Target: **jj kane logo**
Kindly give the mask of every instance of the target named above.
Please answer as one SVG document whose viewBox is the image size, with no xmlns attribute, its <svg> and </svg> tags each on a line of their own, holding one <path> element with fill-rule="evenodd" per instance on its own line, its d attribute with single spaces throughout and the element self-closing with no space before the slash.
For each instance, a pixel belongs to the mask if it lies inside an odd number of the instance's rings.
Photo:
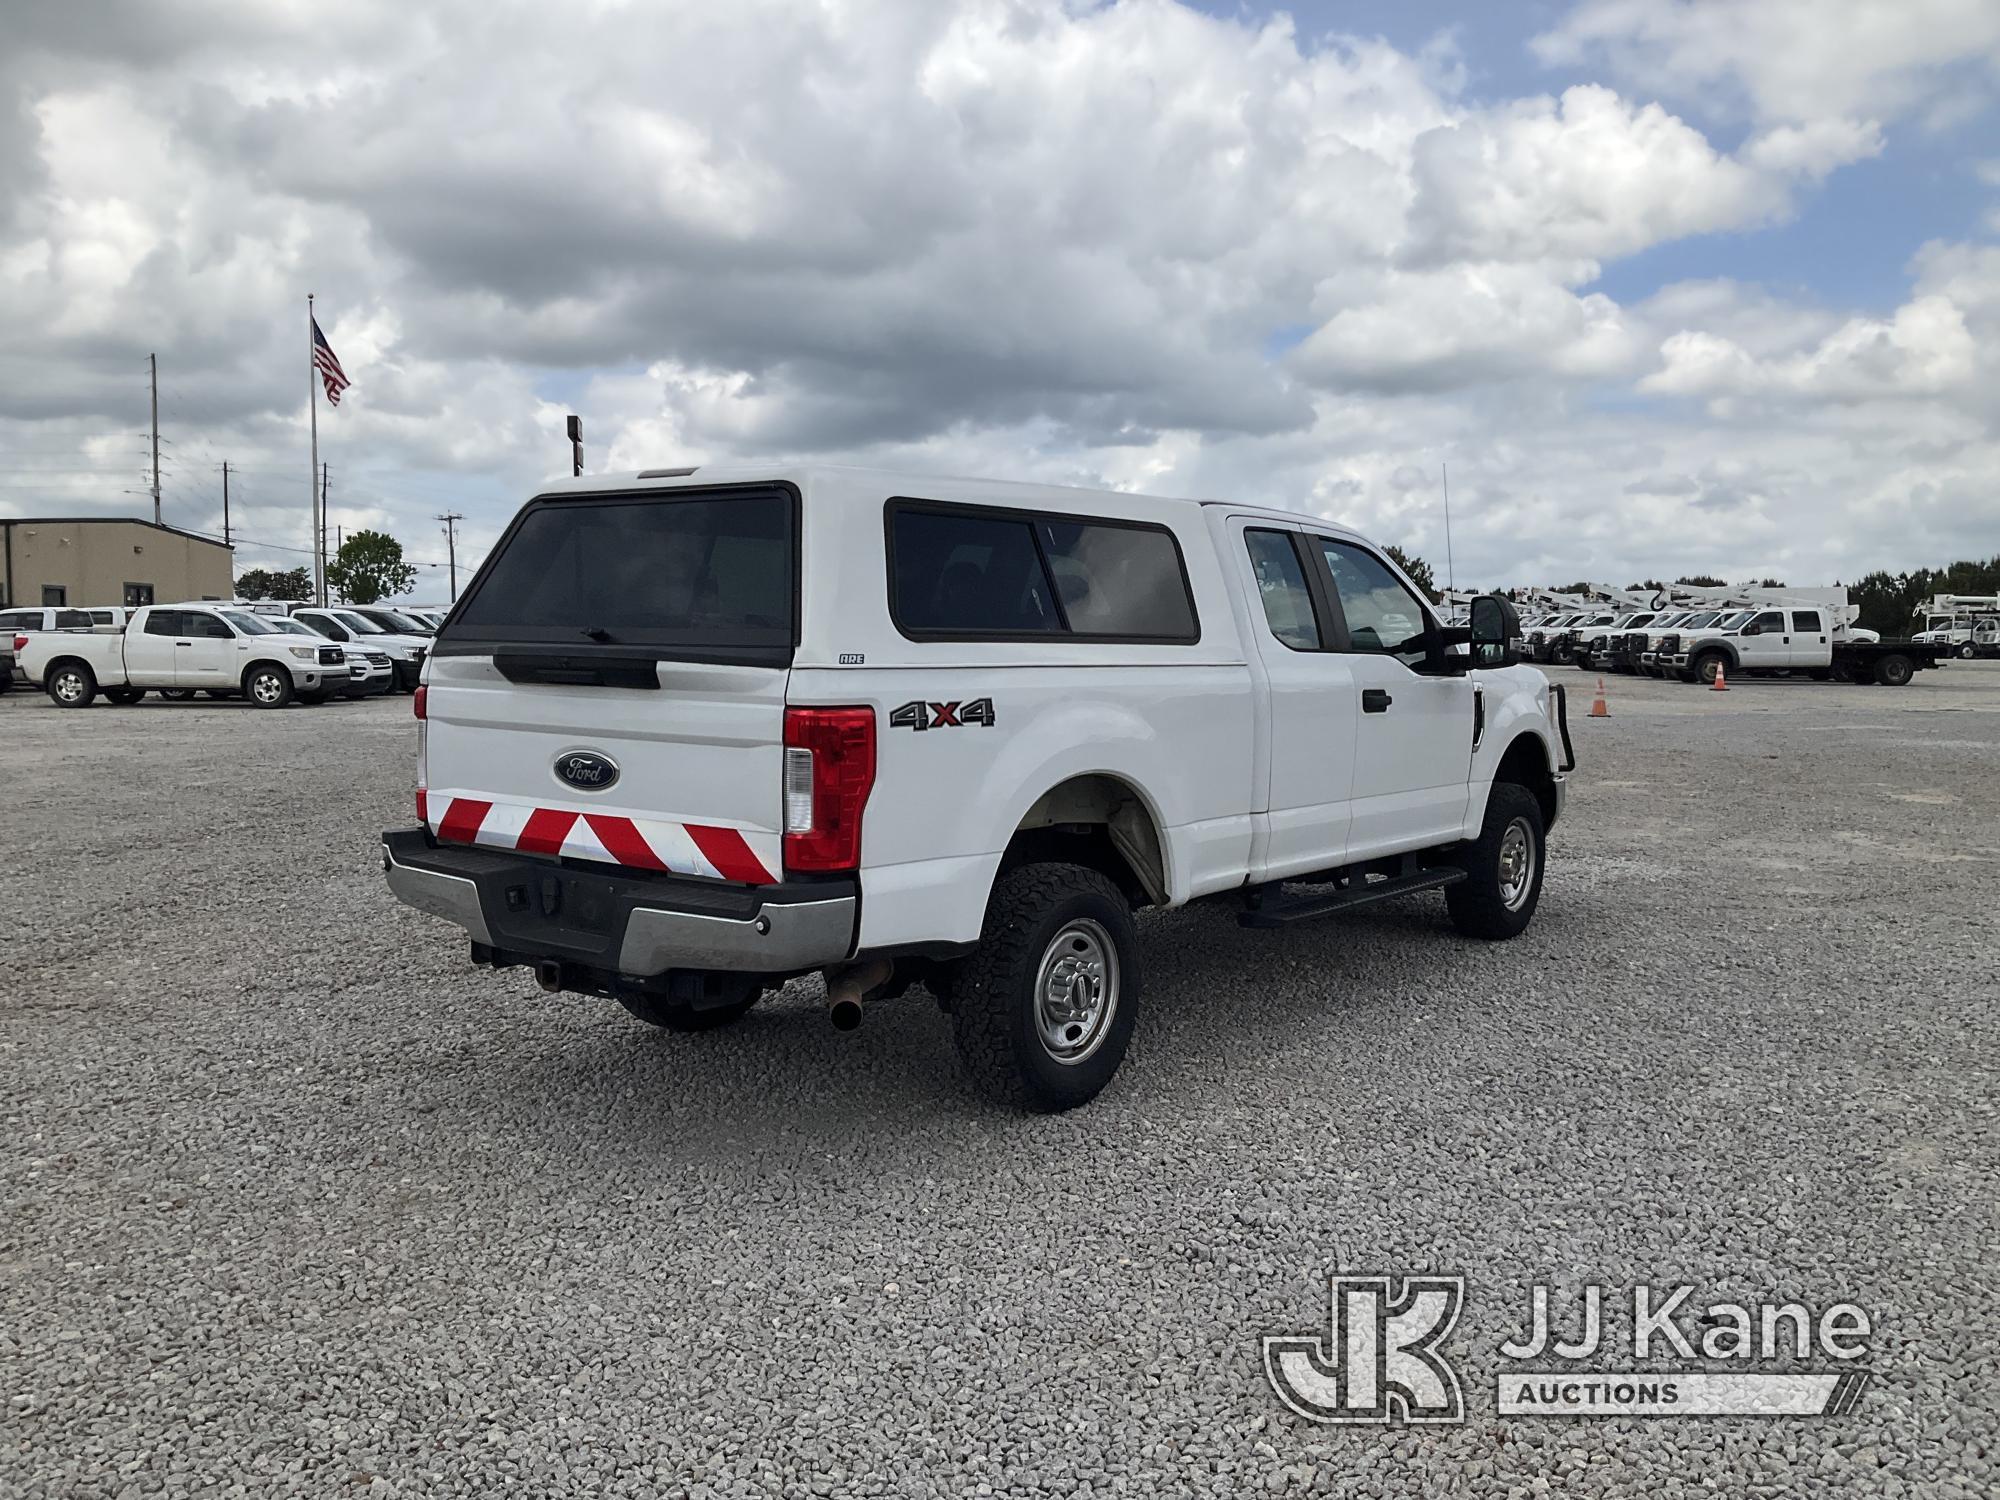
<svg viewBox="0 0 2000 1500">
<path fill-rule="evenodd" d="M 1872 1325 L 1866 1310 L 1848 1301 L 1815 1310 L 1800 1302 L 1696 1301 L 1693 1285 L 1636 1286 L 1621 1300 L 1595 1284 L 1583 1286 L 1571 1313 L 1559 1307 L 1553 1287 L 1538 1282 L 1530 1290 L 1526 1332 L 1500 1343 L 1494 1405 L 1499 1414 L 1521 1416 L 1840 1416 L 1854 1409 L 1870 1378 L 1853 1365 L 1867 1354 Z M 1465 1303 L 1464 1277 L 1429 1274 L 1401 1277 L 1335 1274 L 1328 1279 L 1330 1312 L 1326 1335 L 1270 1335 L 1261 1340 L 1265 1373 L 1281 1402 L 1305 1419 L 1330 1423 L 1456 1423 L 1466 1417 L 1460 1377 L 1446 1345 Z"/>
</svg>

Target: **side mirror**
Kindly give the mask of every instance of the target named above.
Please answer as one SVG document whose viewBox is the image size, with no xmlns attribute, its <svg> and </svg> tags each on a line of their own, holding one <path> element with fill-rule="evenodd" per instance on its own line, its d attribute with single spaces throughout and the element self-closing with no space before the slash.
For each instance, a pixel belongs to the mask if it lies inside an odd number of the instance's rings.
<svg viewBox="0 0 2000 1500">
<path fill-rule="evenodd" d="M 1482 595 L 1473 599 L 1470 610 L 1470 630 L 1474 665 L 1482 667 L 1497 667 L 1515 664 L 1520 660 L 1518 649 L 1521 632 L 1519 617 L 1511 602 L 1499 595 Z"/>
</svg>

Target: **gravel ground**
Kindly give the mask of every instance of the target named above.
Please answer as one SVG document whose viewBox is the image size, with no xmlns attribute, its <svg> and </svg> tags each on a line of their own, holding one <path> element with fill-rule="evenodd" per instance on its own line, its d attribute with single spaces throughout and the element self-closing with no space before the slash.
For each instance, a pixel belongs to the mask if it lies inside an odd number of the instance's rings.
<svg viewBox="0 0 2000 1500">
<path fill-rule="evenodd" d="M 11 1497 L 143 1494 L 1196 1494 L 1992 1495 L 2000 1490 L 2000 1360 L 1996 1360 L 1996 856 L 2000 856 L 2000 663 L 1929 672 L 1905 690 L 1740 681 L 1730 695 L 1613 678 L 1613 718 L 1575 724 L 1583 761 L 1534 929 L 1510 946 L 1457 940 L 1433 896 L 1293 932 L 1251 933 L 1208 907 L 1144 919 L 1151 993 L 1124 1073 L 1094 1107 L 1057 1119 L 994 1115 L 962 1088 L 943 1018 L 917 993 L 837 1035 L 805 984 L 723 1034 L 657 1035 L 611 1007 L 471 970 L 455 930 L 393 904 L 376 869 L 376 831 L 407 819 L 414 734 L 406 700 L 269 713 L 210 703 L 62 712 L 22 692 L 0 698 L 8 900 L 0 916 L 6 1227 L 0 1239 L 0 1493 Z M 1867 1395 L 1844 1419 L 1501 1419 L 1495 1346 L 1523 1326 L 1528 1284 L 1590 1277 L 1867 1306 L 1876 1322 Z M 1424 1429 L 1315 1426 L 1284 1411 L 1260 1374 L 1259 1334 L 1324 1330 L 1328 1270 L 1462 1270 L 1472 1287 L 1452 1345 L 1469 1393 L 1465 1425 Z"/>
</svg>

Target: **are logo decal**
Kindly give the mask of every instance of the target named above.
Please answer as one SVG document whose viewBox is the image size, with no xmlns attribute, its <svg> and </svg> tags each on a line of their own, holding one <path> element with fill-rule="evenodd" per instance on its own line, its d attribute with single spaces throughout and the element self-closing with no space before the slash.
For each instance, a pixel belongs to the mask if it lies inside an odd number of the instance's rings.
<svg viewBox="0 0 2000 1500">
<path fill-rule="evenodd" d="M 889 722 L 891 727 L 907 728 L 920 732 L 930 729 L 979 725 L 992 728 L 995 722 L 994 706 L 991 698 L 980 698 L 966 702 L 929 702 L 916 699 L 891 711 Z"/>
</svg>

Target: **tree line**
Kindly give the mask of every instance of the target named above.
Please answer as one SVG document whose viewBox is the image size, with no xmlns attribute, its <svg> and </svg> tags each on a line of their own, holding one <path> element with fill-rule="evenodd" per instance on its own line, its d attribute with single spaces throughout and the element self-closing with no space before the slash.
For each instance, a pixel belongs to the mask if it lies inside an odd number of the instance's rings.
<svg viewBox="0 0 2000 1500">
<path fill-rule="evenodd" d="M 328 561 L 326 572 L 329 591 L 342 602 L 367 605 L 408 591 L 416 581 L 417 569 L 405 561 L 400 541 L 385 533 L 364 529 L 347 536 L 335 556 Z M 281 570 L 250 568 L 236 578 L 236 596 L 246 599 L 307 600 L 314 594 L 311 569 L 303 566 Z"/>
</svg>

